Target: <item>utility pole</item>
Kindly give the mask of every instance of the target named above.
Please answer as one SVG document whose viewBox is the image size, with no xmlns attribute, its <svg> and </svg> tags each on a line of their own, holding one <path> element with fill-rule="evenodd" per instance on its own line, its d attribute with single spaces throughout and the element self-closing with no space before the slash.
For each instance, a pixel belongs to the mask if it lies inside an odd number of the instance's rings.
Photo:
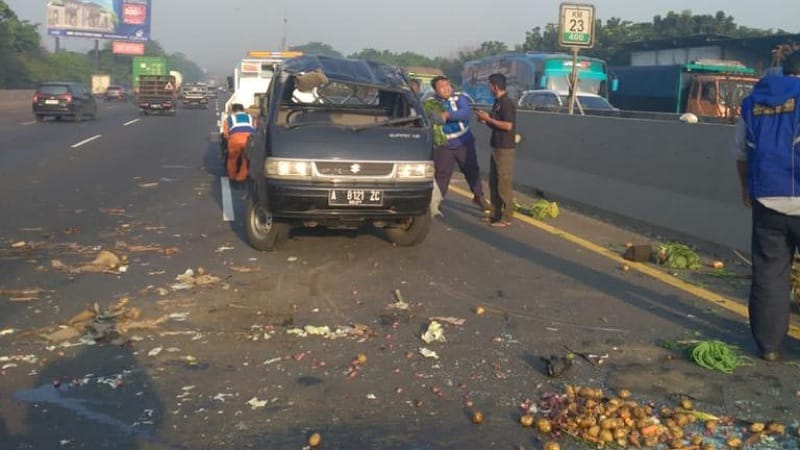
<svg viewBox="0 0 800 450">
<path fill-rule="evenodd" d="M 55 52 L 56 54 L 59 53 L 60 49 L 60 37 L 56 36 L 55 39 Z"/>
<path fill-rule="evenodd" d="M 284 8 L 283 25 L 283 34 L 281 44 L 281 51 L 288 51 L 287 45 L 288 25 L 288 5 Z"/>
<path fill-rule="evenodd" d="M 98 73 L 99 67 L 99 40 L 96 39 L 94 44 L 94 73 Z"/>
</svg>

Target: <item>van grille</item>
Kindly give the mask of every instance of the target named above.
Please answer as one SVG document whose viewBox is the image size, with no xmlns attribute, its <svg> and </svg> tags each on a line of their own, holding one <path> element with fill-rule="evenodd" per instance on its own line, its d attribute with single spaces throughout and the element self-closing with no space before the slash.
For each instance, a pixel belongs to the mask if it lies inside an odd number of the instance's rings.
<svg viewBox="0 0 800 450">
<path fill-rule="evenodd" d="M 356 177 L 360 176 L 369 177 L 378 177 L 391 175 L 394 169 L 394 163 L 376 163 L 344 162 L 316 162 L 315 164 L 319 174 L 325 176 L 341 176 Z"/>
</svg>

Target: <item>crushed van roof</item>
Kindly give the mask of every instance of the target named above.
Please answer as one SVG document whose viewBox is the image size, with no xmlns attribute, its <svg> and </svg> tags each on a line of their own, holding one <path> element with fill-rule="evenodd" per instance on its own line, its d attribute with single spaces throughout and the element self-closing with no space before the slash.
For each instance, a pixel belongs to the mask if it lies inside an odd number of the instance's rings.
<svg viewBox="0 0 800 450">
<path fill-rule="evenodd" d="M 399 68 L 378 62 L 364 60 L 340 58 L 318 55 L 308 55 L 287 60 L 282 64 L 289 73 L 299 73 L 320 70 L 331 80 L 397 88 L 403 88 L 407 86 L 403 72 Z"/>
</svg>

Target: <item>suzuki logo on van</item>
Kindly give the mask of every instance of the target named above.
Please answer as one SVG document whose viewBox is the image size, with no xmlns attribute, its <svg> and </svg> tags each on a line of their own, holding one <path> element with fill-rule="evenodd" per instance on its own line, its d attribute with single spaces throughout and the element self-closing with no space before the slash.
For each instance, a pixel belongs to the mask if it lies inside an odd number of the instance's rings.
<svg viewBox="0 0 800 450">
<path fill-rule="evenodd" d="M 358 164 L 355 163 L 350 166 L 350 172 L 354 174 L 358 174 L 361 170 L 361 166 Z"/>
</svg>

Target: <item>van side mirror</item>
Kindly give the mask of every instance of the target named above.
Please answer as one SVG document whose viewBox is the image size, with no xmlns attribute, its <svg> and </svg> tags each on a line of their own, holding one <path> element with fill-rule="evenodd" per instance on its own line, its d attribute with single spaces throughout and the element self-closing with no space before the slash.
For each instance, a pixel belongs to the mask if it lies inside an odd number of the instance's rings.
<svg viewBox="0 0 800 450">
<path fill-rule="evenodd" d="M 619 85 L 619 81 L 617 78 L 613 78 L 611 84 L 611 90 L 612 92 L 616 92 L 618 89 Z"/>
<path fill-rule="evenodd" d="M 232 76 L 228 76 L 227 79 L 227 86 L 229 91 L 233 91 L 235 86 L 234 85 L 234 79 Z"/>
</svg>

